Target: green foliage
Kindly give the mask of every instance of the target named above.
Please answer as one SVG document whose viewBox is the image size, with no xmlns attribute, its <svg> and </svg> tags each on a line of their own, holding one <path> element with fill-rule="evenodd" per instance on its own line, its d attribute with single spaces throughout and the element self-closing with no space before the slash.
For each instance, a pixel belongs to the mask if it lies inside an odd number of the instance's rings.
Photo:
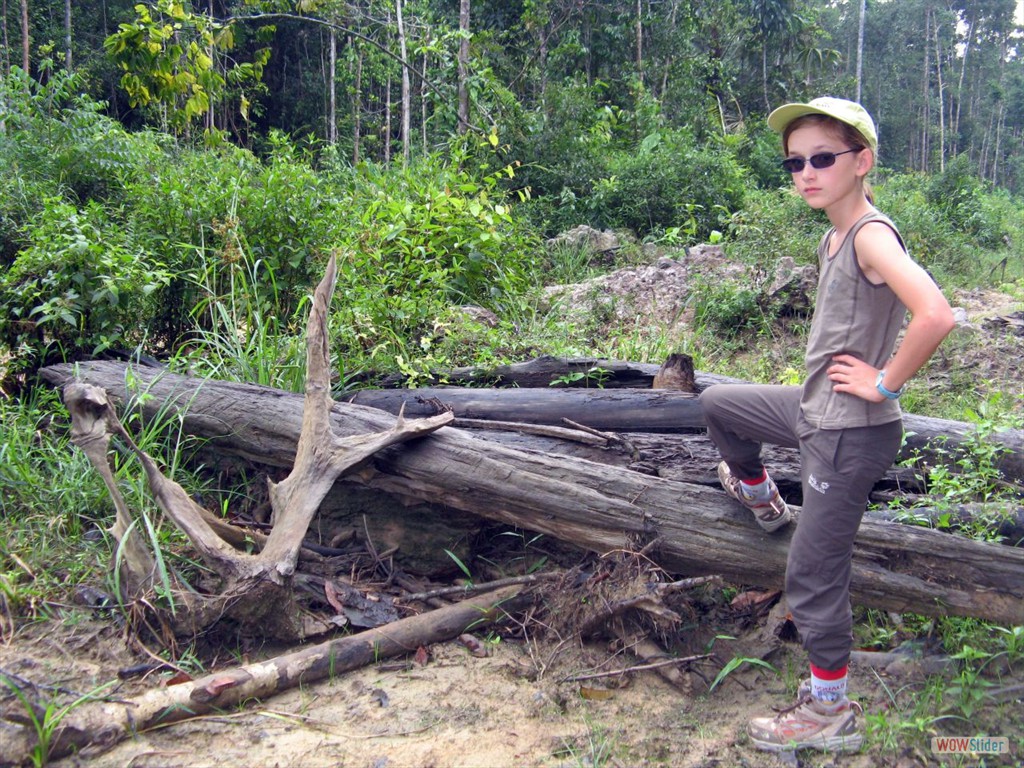
<svg viewBox="0 0 1024 768">
<path fill-rule="evenodd" d="M 17 400 L 0 397 L 0 431 L 5 436 L 0 445 L 0 515 L 6 534 L 0 541 L 0 600 L 16 615 L 32 617 L 50 612 L 46 601 L 102 571 L 103 556 L 93 534 L 108 523 L 114 509 L 100 477 L 93 471 L 85 455 L 71 447 L 65 426 L 59 422 L 60 403 L 57 391 L 39 388 Z M 22 564 L 33 570 L 28 574 Z"/>
<path fill-rule="evenodd" d="M 148 5 L 137 4 L 135 21 L 120 24 L 118 31 L 107 38 L 103 46 L 123 72 L 120 84 L 129 95 L 131 106 L 145 107 L 152 103 L 161 107 L 162 125 L 182 132 L 225 97 L 230 85 L 240 87 L 238 110 L 243 120 L 249 117 L 250 99 L 244 88 L 257 85 L 270 55 L 270 49 L 257 50 L 251 63 L 242 63 L 225 55 L 235 48 L 235 34 L 232 24 L 221 24 L 209 16 L 192 13 L 187 4 L 178 0 L 158 0 Z"/>
<path fill-rule="evenodd" d="M 900 518 L 906 523 L 931 524 L 940 529 L 954 529 L 964 535 L 980 540 L 999 540 L 998 529 L 1005 515 L 1011 514 L 1019 496 L 1015 487 L 1005 482 L 999 463 L 1009 449 L 992 436 L 1008 428 L 1020 428 L 1021 414 L 1005 402 L 1006 398 L 1000 392 L 963 414 L 975 427 L 953 447 L 933 444 L 932 449 L 936 458 L 925 463 L 917 456 L 908 457 L 905 464 L 922 468 L 927 494 L 916 505 L 946 511 L 935 520 L 917 518 L 912 507 Z M 965 522 L 953 513 L 960 504 L 982 503 L 988 505 Z M 1007 502 L 1005 508 L 996 502 Z"/>
<path fill-rule="evenodd" d="M 502 313 L 518 304 L 529 285 L 538 243 L 513 218 L 510 205 L 498 182 L 515 174 L 511 165 L 481 178 L 433 157 L 396 172 L 366 164 L 347 175 L 346 208 L 349 224 L 339 263 L 338 311 L 332 325 L 343 356 L 361 354 L 378 363 L 401 356 L 407 362 L 425 356 L 444 332 L 453 304 L 474 304 Z"/>
<path fill-rule="evenodd" d="M 724 228 L 729 215 L 741 207 L 745 184 L 744 174 L 731 152 L 707 146 L 698 147 L 686 131 L 650 134 L 635 148 L 613 154 L 608 164 L 608 176 L 595 181 L 593 194 L 588 199 L 589 221 L 596 226 L 629 229 L 643 236 L 653 231 L 691 222 L 696 242 L 708 237 L 712 230 Z"/>
<path fill-rule="evenodd" d="M 80 210 L 58 198 L 47 198 L 27 230 L 28 245 L 0 278 L 0 340 L 19 353 L 15 366 L 27 373 L 54 361 L 79 359 L 84 355 L 94 355 L 113 347 L 131 347 L 143 340 L 144 330 L 139 327 L 139 319 L 150 314 L 153 294 L 170 279 L 164 267 L 145 254 L 139 252 L 98 204 L 90 203 Z"/>
<path fill-rule="evenodd" d="M 117 680 L 105 683 L 63 705 L 55 698 L 50 700 L 45 706 L 32 699 L 33 693 L 27 693 L 13 680 L 5 674 L 0 674 L 0 681 L 11 690 L 21 705 L 36 735 L 36 743 L 29 756 L 35 768 L 41 768 L 49 764 L 49 757 L 54 733 L 68 714 L 84 704 L 102 698 L 100 694 L 117 684 Z"/>
<path fill-rule="evenodd" d="M 726 247 L 729 257 L 765 269 L 771 268 L 781 256 L 789 256 L 798 264 L 817 264 L 815 246 L 828 225 L 827 219 L 819 212 L 812 209 L 788 186 L 784 188 L 765 190 L 751 190 L 746 194 L 743 208 L 733 214 L 729 221 Z"/>
<path fill-rule="evenodd" d="M 149 325 L 154 336 L 170 350 L 192 331 L 194 321 L 211 317 L 192 310 L 210 295 L 225 295 L 229 288 L 209 281 L 234 275 L 228 266 L 245 259 L 260 268 L 248 276 L 255 279 L 247 303 L 262 305 L 259 310 L 285 327 L 318 277 L 325 260 L 322 256 L 338 240 L 337 230 L 347 222 L 338 211 L 336 196 L 282 136 L 273 155 L 264 164 L 247 151 L 227 146 L 211 150 L 184 150 L 152 154 L 146 175 L 133 180 L 126 190 L 127 224 L 149 251 L 166 255 L 167 262 L 176 264 L 172 281 L 160 292 L 158 308 Z"/>
<path fill-rule="evenodd" d="M 876 186 L 878 206 L 897 224 L 912 255 L 942 282 L 954 279 L 963 282 L 986 278 L 986 262 L 978 257 L 979 251 L 1000 252 L 1011 242 L 1009 226 L 1020 214 L 1019 205 L 1007 205 L 1002 196 L 995 197 L 983 191 L 979 181 L 970 175 L 964 161 L 958 158 L 952 162 L 946 172 L 938 175 L 904 174 L 890 176 Z"/>
<path fill-rule="evenodd" d="M 258 384 L 294 392 L 303 392 L 305 377 L 305 326 L 297 315 L 294 320 L 279 315 L 281 303 L 276 291 L 277 282 L 271 266 L 263 261 L 256 261 L 247 253 L 239 251 L 237 260 L 212 258 L 198 272 L 194 288 L 199 298 L 191 314 L 195 330 L 185 337 L 182 350 L 171 363 L 196 375 Z M 299 315 L 308 303 L 302 302 L 296 310 Z"/>
<path fill-rule="evenodd" d="M 82 77 L 60 70 L 49 72 L 49 76 L 40 83 L 14 67 L 9 76 L 0 79 L 0 103 L 3 107 L 0 135 L 0 198 L 0 266 L 10 265 L 17 250 L 25 244 L 22 229 L 41 206 L 44 198 L 60 196 L 81 201 L 100 196 L 116 196 L 124 180 L 133 173 L 145 152 L 146 138 L 131 136 L 116 122 L 103 114 L 101 104 L 82 94 Z"/>
<path fill-rule="evenodd" d="M 766 315 L 760 304 L 760 294 L 754 285 L 744 285 L 726 281 L 713 282 L 705 281 L 695 293 L 694 324 L 698 332 L 733 340 L 744 333 L 761 328 L 766 323 Z"/>
</svg>

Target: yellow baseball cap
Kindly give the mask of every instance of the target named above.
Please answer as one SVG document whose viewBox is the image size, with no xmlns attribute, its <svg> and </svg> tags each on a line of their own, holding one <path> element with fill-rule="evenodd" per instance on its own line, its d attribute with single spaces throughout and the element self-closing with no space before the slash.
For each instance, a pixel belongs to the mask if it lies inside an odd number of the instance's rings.
<svg viewBox="0 0 1024 768">
<path fill-rule="evenodd" d="M 792 121 L 805 115 L 818 114 L 829 116 L 856 129 L 865 139 L 872 150 L 877 150 L 877 134 L 875 125 L 869 113 L 858 103 L 839 98 L 821 97 L 806 103 L 792 103 L 786 104 L 772 111 L 767 120 L 769 127 L 781 134 Z"/>
</svg>

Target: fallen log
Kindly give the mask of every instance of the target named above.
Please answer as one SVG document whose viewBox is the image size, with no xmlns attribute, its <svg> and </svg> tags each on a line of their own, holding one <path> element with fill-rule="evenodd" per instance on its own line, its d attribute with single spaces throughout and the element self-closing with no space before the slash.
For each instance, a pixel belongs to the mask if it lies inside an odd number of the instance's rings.
<svg viewBox="0 0 1024 768">
<path fill-rule="evenodd" d="M 485 626 L 504 616 L 524 587 L 511 586 L 426 613 L 398 620 L 378 628 L 337 638 L 263 661 L 216 672 L 189 682 L 154 689 L 130 700 L 96 701 L 82 705 L 54 724 L 50 735 L 48 759 L 58 758 L 88 748 L 95 751 L 107 748 L 140 731 L 238 705 L 372 664 L 384 659 L 413 653 L 421 646 L 452 640 L 467 631 Z M 38 742 L 38 736 L 29 721 L 16 731 L 4 731 L 0 767 L 27 764 Z"/>
<path fill-rule="evenodd" d="M 436 503 L 563 540 L 598 553 L 656 542 L 649 555 L 668 572 L 683 575 L 719 574 L 735 583 L 781 588 L 790 531 L 768 536 L 721 489 L 673 481 L 579 459 L 529 453 L 482 441 L 462 430 L 446 427 L 425 438 L 382 450 L 340 480 L 342 493 L 349 482 L 398 496 Z M 1011 625 L 1024 623 L 1024 550 L 973 541 L 926 529 L 866 520 L 856 540 L 852 590 L 854 601 L 865 606 L 930 615 L 966 615 Z M 178 413 L 184 431 L 204 437 L 219 451 L 231 452 L 262 464 L 291 467 L 302 421 L 302 396 L 249 384 L 199 380 L 145 368 L 133 368 L 129 377 L 122 363 L 97 361 L 77 365 L 78 378 L 105 389 L 111 398 L 125 403 L 134 394 L 147 394 L 132 406 L 151 416 L 166 408 Z M 330 413 L 331 428 L 336 435 L 372 433 L 392 424 L 393 417 L 376 409 L 336 402 Z M 76 369 L 65 365 L 43 370 L 48 382 L 62 386 L 76 376 Z M 127 380 L 137 382 L 138 392 L 126 392 Z"/>
<path fill-rule="evenodd" d="M 492 389 L 463 387 L 433 387 L 411 390 L 363 390 L 348 396 L 347 401 L 397 414 L 403 406 L 408 417 L 426 417 L 449 409 L 458 419 L 497 420 L 563 426 L 566 418 L 597 430 L 617 432 L 672 433 L 703 430 L 705 425 L 701 406 L 693 394 L 668 390 L 621 388 L 616 389 L 576 388 L 566 389 L 545 387 Z M 973 424 L 904 413 L 905 442 L 900 454 L 900 460 L 917 457 L 928 464 L 952 463 L 950 457 L 977 431 Z M 994 460 L 1008 482 L 1024 484 L 1024 430 L 1009 429 L 986 435 L 984 440 L 1001 450 Z M 725 383 L 722 378 L 697 374 L 697 388 L 702 389 L 713 383 Z"/>
</svg>

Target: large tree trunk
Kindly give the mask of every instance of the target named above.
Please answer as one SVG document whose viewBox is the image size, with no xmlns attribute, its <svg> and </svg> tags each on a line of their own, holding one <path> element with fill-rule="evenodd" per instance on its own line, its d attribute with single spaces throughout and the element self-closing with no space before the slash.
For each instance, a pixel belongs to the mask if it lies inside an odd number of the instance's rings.
<svg viewBox="0 0 1024 768">
<path fill-rule="evenodd" d="M 436 503 L 551 536 L 599 553 L 657 542 L 650 555 L 669 572 L 685 575 L 717 574 L 739 583 L 776 588 L 782 587 L 790 531 L 767 536 L 726 493 L 710 487 L 674 481 L 573 458 L 527 453 L 475 438 L 464 430 L 447 428 L 397 449 L 380 451 L 341 480 L 398 496 Z M 969 540 L 931 530 L 865 520 L 855 546 L 852 592 L 855 602 L 884 609 L 934 615 L 968 615 L 1015 626 L 1024 620 L 1024 550 Z M 248 384 L 196 380 L 153 369 L 134 368 L 132 378 L 147 395 L 139 407 L 150 415 L 165 407 L 181 413 L 183 429 L 206 438 L 218 450 L 232 452 L 260 463 L 291 464 L 303 422 L 301 396 Z M 393 417 L 377 409 L 350 404 L 334 404 L 329 418 L 335 435 L 361 435 L 391 426 Z M 77 366 L 80 379 L 105 389 L 113 399 L 126 401 L 124 364 L 95 361 Z M 65 384 L 74 374 L 71 366 L 54 366 L 43 373 L 54 384 Z"/>
<path fill-rule="evenodd" d="M 403 406 L 408 416 L 431 415 L 448 408 L 459 418 L 524 422 L 538 424 L 563 425 L 566 419 L 603 431 L 665 433 L 704 430 L 704 420 L 699 401 L 691 394 L 668 390 L 616 389 L 564 389 L 537 386 L 499 389 L 448 387 L 425 388 L 413 390 L 363 390 L 351 396 L 348 401 L 395 413 Z M 933 464 L 947 462 L 950 454 L 976 431 L 975 426 L 968 423 L 934 418 L 904 413 L 905 441 L 900 454 L 901 460 L 916 457 Z M 987 435 L 984 440 L 1002 450 L 994 460 L 1007 481 L 1024 482 L 1024 430 L 1006 430 Z M 699 390 L 725 379 L 698 374 L 696 383 Z M 635 366 L 623 372 L 632 379 L 642 372 Z"/>
</svg>

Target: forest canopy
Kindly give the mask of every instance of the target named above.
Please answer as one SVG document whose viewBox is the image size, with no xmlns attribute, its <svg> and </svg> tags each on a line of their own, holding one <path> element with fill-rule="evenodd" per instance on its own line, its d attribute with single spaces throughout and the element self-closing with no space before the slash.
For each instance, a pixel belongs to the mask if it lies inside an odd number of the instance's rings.
<svg viewBox="0 0 1024 768">
<path fill-rule="evenodd" d="M 10 0 L 4 3 L 4 78 L 18 66 L 41 80 L 50 67 L 81 73 L 80 87 L 126 128 L 155 127 L 186 135 L 216 136 L 262 152 L 277 131 L 356 162 L 428 154 L 444 147 L 453 133 L 468 129 L 499 137 L 507 157 L 529 166 L 525 179 L 537 195 L 591 193 L 593 154 L 608 146 L 635 148 L 684 129 L 702 146 L 758 141 L 766 112 L 781 103 L 828 93 L 861 100 L 879 121 L 884 165 L 896 170 L 936 172 L 963 154 L 975 176 L 1019 193 L 1024 183 L 1024 79 L 1020 3 L 1014 0 L 864 2 L 808 0 L 605 0 L 601 2 L 488 0 L 250 0 L 205 2 L 110 0 Z"/>
</svg>

